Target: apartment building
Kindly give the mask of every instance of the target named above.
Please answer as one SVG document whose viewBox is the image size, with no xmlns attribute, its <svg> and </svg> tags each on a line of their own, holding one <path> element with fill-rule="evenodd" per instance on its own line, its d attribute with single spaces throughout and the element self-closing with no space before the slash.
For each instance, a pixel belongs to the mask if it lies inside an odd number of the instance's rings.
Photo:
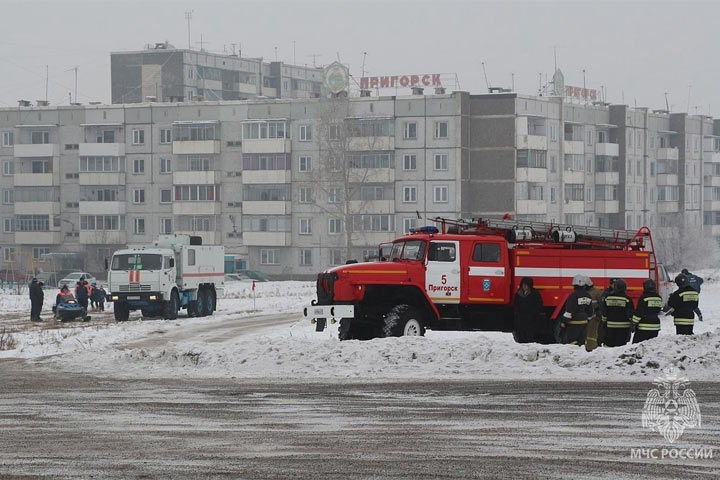
<svg viewBox="0 0 720 480">
<path fill-rule="evenodd" d="M 521 219 L 617 228 L 636 228 L 646 224 L 661 234 L 703 228 L 720 239 L 720 124 L 705 117 L 673 114 L 623 106 L 573 104 L 558 97 L 538 97 L 504 93 L 479 95 L 457 92 L 448 94 L 320 99 L 254 99 L 239 101 L 7 108 L 0 110 L 2 172 L 0 176 L 3 261 L 18 261 L 51 252 L 82 252 L 88 271 L 99 272 L 112 251 L 125 245 L 145 243 L 163 233 L 185 233 L 202 236 L 205 243 L 222 244 L 251 267 L 281 277 L 309 278 L 326 267 L 373 256 L 379 243 L 389 241 L 436 216 L 467 218 L 510 213 Z"/>
<path fill-rule="evenodd" d="M 261 58 L 242 57 L 238 54 L 221 54 L 200 50 L 178 49 L 167 43 L 158 43 L 137 51 L 111 52 L 111 95 L 113 104 L 141 103 L 148 101 L 172 102 L 199 99 L 210 101 L 235 100 L 259 97 L 276 98 L 318 98 L 325 95 L 322 68 L 292 65 L 277 61 L 265 61 Z"/>
</svg>

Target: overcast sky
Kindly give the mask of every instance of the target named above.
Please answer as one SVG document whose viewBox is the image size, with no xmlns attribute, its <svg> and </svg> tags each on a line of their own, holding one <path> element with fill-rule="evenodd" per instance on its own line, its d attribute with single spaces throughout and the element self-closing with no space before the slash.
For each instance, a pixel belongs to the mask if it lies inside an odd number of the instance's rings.
<svg viewBox="0 0 720 480">
<path fill-rule="evenodd" d="M 327 64 L 339 57 L 359 78 L 364 51 L 368 53 L 365 70 L 372 76 L 420 73 L 457 73 L 460 89 L 474 93 L 486 92 L 481 62 L 485 62 L 490 85 L 510 87 L 512 73 L 518 93 L 537 94 L 540 73 L 552 76 L 554 46 L 567 84 L 582 86 L 585 68 L 587 88 L 606 87 L 610 102 L 662 108 L 668 91 L 671 111 L 687 111 L 689 93 L 690 112 L 720 116 L 720 74 L 717 31 L 720 19 L 720 2 L 658 1 L 646 2 L 438 1 L 271 1 L 255 2 L 236 0 L 159 1 L 112 0 L 64 1 L 0 0 L 0 106 L 16 106 L 18 98 L 33 100 L 45 98 L 45 65 L 49 65 L 49 99 L 52 104 L 67 104 L 75 85 L 73 67 L 78 66 L 78 101 L 110 101 L 110 51 L 140 50 L 145 44 L 166 41 L 187 49 L 187 25 L 184 12 L 192 9 L 191 40 L 198 49 L 201 33 L 207 50 L 222 52 L 241 42 L 243 55 L 275 59 L 275 46 L 279 60 L 312 65 L 312 54 L 318 54 L 317 64 Z"/>
</svg>

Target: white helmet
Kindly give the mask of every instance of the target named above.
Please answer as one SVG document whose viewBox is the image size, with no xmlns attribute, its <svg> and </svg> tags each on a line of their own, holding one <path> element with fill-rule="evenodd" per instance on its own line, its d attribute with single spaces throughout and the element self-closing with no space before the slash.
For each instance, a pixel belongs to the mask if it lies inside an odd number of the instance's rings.
<svg viewBox="0 0 720 480">
<path fill-rule="evenodd" d="M 592 287 L 594 286 L 594 282 L 592 280 L 589 276 L 585 276 L 584 278 L 585 282 L 585 286 Z"/>
<path fill-rule="evenodd" d="M 575 286 L 585 286 L 585 277 L 582 275 L 578 274 L 573 277 L 572 285 Z"/>
</svg>

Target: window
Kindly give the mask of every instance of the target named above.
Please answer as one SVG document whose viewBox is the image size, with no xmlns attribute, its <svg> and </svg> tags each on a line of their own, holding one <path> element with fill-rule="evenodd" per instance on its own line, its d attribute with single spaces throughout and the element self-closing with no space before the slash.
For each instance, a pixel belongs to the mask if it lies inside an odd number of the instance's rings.
<svg viewBox="0 0 720 480">
<path fill-rule="evenodd" d="M 298 166 L 300 172 L 307 172 L 311 171 L 312 167 L 312 157 L 308 156 L 300 156 L 299 158 L 299 162 Z"/>
<path fill-rule="evenodd" d="M 557 202 L 557 190 L 555 186 L 551 186 L 550 191 L 550 201 L 553 205 L 554 204 Z"/>
<path fill-rule="evenodd" d="M 492 244 L 488 243 L 486 244 L 475 244 L 473 251 L 472 260 L 475 262 L 479 262 L 496 263 L 500 262 L 501 253 L 499 244 Z"/>
<path fill-rule="evenodd" d="M 439 171 L 447 171 L 449 168 L 448 154 L 444 153 L 435 154 L 434 170 Z"/>
<path fill-rule="evenodd" d="M 328 233 L 331 234 L 338 234 L 342 233 L 342 223 L 343 223 L 341 218 L 330 218 L 328 221 Z"/>
<path fill-rule="evenodd" d="M 575 171 L 580 172 L 584 171 L 585 167 L 585 161 L 583 155 L 569 154 L 565 154 L 564 169 L 566 171 Z"/>
<path fill-rule="evenodd" d="M 136 174 L 143 174 L 145 171 L 145 160 L 143 159 L 134 159 L 133 162 L 133 173 Z"/>
<path fill-rule="evenodd" d="M 679 201 L 679 186 L 657 186 L 657 197 L 658 201 Z"/>
<path fill-rule="evenodd" d="M 2 190 L 2 203 L 5 204 L 13 204 L 14 202 L 14 191 L 5 189 L 6 190 Z"/>
<path fill-rule="evenodd" d="M 456 259 L 456 247 L 454 243 L 440 242 L 431 242 L 428 252 L 428 261 L 445 262 L 454 262 Z"/>
<path fill-rule="evenodd" d="M 444 139 L 448 137 L 448 122 L 444 121 L 440 121 L 442 122 L 435 122 L 435 138 L 438 139 Z"/>
<path fill-rule="evenodd" d="M 9 176 L 14 175 L 15 168 L 14 167 L 14 162 L 11 160 L 7 160 L 3 162 L 3 169 L 2 174 L 6 176 Z"/>
<path fill-rule="evenodd" d="M 377 200 L 390 199 L 386 198 L 384 186 L 380 185 L 363 185 L 360 189 L 360 200 Z"/>
<path fill-rule="evenodd" d="M 3 257 L 4 261 L 13 261 L 14 259 L 15 248 L 13 247 L 5 247 L 3 251 Z"/>
<path fill-rule="evenodd" d="M 617 193 L 618 189 L 617 185 L 597 185 L 596 190 L 596 199 L 599 201 L 614 201 L 618 200 Z"/>
<path fill-rule="evenodd" d="M 172 232 L 172 218 L 162 218 L 161 221 L 161 234 L 171 234 Z"/>
<path fill-rule="evenodd" d="M 299 190 L 299 202 L 302 203 L 312 203 L 312 188 L 310 187 L 301 187 Z"/>
<path fill-rule="evenodd" d="M 263 265 L 280 265 L 280 253 L 279 249 L 260 249 L 260 263 Z"/>
<path fill-rule="evenodd" d="M 550 169 L 551 173 L 555 173 L 557 168 L 556 163 L 557 163 L 557 159 L 555 155 L 550 155 Z"/>
<path fill-rule="evenodd" d="M 101 130 L 97 132 L 96 139 L 96 143 L 115 143 L 115 130 Z"/>
<path fill-rule="evenodd" d="M 393 168 L 394 166 L 392 152 L 385 152 L 381 153 L 373 153 L 351 154 L 347 156 L 350 168 L 356 169 L 379 168 Z"/>
<path fill-rule="evenodd" d="M 52 162 L 48 159 L 44 159 L 40 160 L 31 160 L 31 173 L 35 174 L 50 173 L 52 172 Z"/>
<path fill-rule="evenodd" d="M 565 184 L 565 202 L 572 201 L 584 201 L 584 184 Z"/>
<path fill-rule="evenodd" d="M 311 141 L 312 139 L 312 126 L 310 125 L 300 125 L 299 128 L 299 136 L 300 141 Z"/>
<path fill-rule="evenodd" d="M 586 161 L 586 172 L 591 173 L 592 173 L 592 158 L 587 158 Z"/>
<path fill-rule="evenodd" d="M 417 218 L 415 217 L 408 217 L 403 219 L 403 233 L 406 234 L 411 232 L 411 230 L 417 228 Z"/>
<path fill-rule="evenodd" d="M 303 218 L 299 219 L 299 227 L 300 229 L 299 234 L 302 235 L 311 235 L 312 233 L 312 219 L 308 218 Z"/>
<path fill-rule="evenodd" d="M 48 247 L 33 247 L 32 250 L 32 258 L 37 260 L 38 259 L 42 258 L 43 255 L 46 255 L 50 253 L 50 248 Z"/>
<path fill-rule="evenodd" d="M 607 132 L 603 131 L 597 131 L 597 143 L 607 143 Z"/>
<path fill-rule="evenodd" d="M 5 131 L 4 133 L 3 131 L 2 142 L 2 146 L 5 147 L 13 146 L 14 144 L 14 132 L 10 131 Z"/>
<path fill-rule="evenodd" d="M 341 126 L 336 124 L 329 126 L 328 134 L 329 140 L 339 140 L 341 137 Z"/>
<path fill-rule="evenodd" d="M 333 187 L 329 189 L 328 194 L 328 203 L 337 203 L 341 202 L 343 196 L 343 192 L 341 188 L 339 187 Z"/>
<path fill-rule="evenodd" d="M 81 215 L 80 220 L 80 231 L 100 231 L 105 230 L 112 231 L 125 230 L 125 217 L 116 215 Z"/>
<path fill-rule="evenodd" d="M 636 175 L 641 175 L 642 173 L 642 164 L 640 160 L 637 160 L 636 163 Z"/>
<path fill-rule="evenodd" d="M 172 130 L 163 128 L 164 129 L 160 129 L 160 143 L 163 144 L 168 144 L 172 142 Z"/>
<path fill-rule="evenodd" d="M 626 187 L 625 197 L 627 205 L 628 204 L 632 204 L 633 202 L 632 195 L 632 191 L 631 187 Z"/>
<path fill-rule="evenodd" d="M 289 132 L 285 121 L 258 121 L 243 123 L 243 139 L 249 140 L 256 139 L 282 139 L 289 138 Z"/>
<path fill-rule="evenodd" d="M 586 190 L 585 198 L 586 202 L 592 202 L 592 187 L 587 187 Z"/>
<path fill-rule="evenodd" d="M 144 234 L 145 232 L 145 219 L 143 218 L 135 218 L 134 221 L 134 234 L 139 235 Z"/>
<path fill-rule="evenodd" d="M 216 185 L 177 185 L 175 188 L 175 201 L 216 201 Z"/>
<path fill-rule="evenodd" d="M 416 155 L 412 154 L 407 154 L 403 156 L 403 170 L 408 171 L 413 171 L 417 169 L 417 159 Z"/>
<path fill-rule="evenodd" d="M 140 145 L 145 143 L 144 134 L 144 130 L 142 129 L 133 129 L 132 132 L 132 144 L 135 145 Z"/>
<path fill-rule="evenodd" d="M 403 203 L 413 203 L 417 202 L 417 186 L 404 186 L 403 189 Z"/>
<path fill-rule="evenodd" d="M 619 161 L 618 157 L 604 156 L 596 156 L 595 168 L 597 173 L 608 172 L 619 172 Z"/>
<path fill-rule="evenodd" d="M 300 253 L 300 265 L 303 266 L 308 266 L 312 265 L 312 250 L 310 249 L 301 249 L 299 253 Z"/>
<path fill-rule="evenodd" d="M 552 124 L 554 125 L 550 125 L 550 133 L 551 141 L 557 141 L 557 125 Z"/>
<path fill-rule="evenodd" d="M 160 161 L 160 173 L 163 174 L 167 174 L 172 172 L 171 159 L 167 158 L 161 158 Z"/>
<path fill-rule="evenodd" d="M 177 141 L 203 141 L 219 139 L 219 138 L 215 123 L 208 123 L 200 122 L 196 124 L 180 124 L 175 126 L 172 135 L 172 140 Z"/>
<path fill-rule="evenodd" d="M 161 189 L 160 192 L 160 203 L 164 204 L 171 203 L 172 201 L 172 190 L 170 189 Z"/>
<path fill-rule="evenodd" d="M 347 122 L 348 135 L 351 137 L 367 137 L 390 136 L 394 135 L 394 119 L 356 119 Z"/>
<path fill-rule="evenodd" d="M 243 170 L 289 170 L 291 162 L 289 154 L 243 154 Z"/>
<path fill-rule="evenodd" d="M 196 261 L 196 253 L 195 249 L 190 249 L 186 252 L 188 252 L 188 265 L 191 266 L 195 265 Z"/>
<path fill-rule="evenodd" d="M 331 249 L 330 252 L 330 264 L 333 265 L 339 265 L 343 263 L 342 256 L 343 251 L 340 249 Z"/>
<path fill-rule="evenodd" d="M 417 123 L 415 122 L 405 122 L 404 127 L 404 138 L 407 139 L 416 139 L 417 137 Z"/>
<path fill-rule="evenodd" d="M 547 164 L 546 155 L 546 151 L 540 150 L 517 150 L 517 168 L 546 168 Z"/>
<path fill-rule="evenodd" d="M 394 215 L 372 214 L 352 215 L 352 231 L 357 232 L 390 232 L 395 230 L 394 219 Z"/>
<path fill-rule="evenodd" d="M 35 131 L 31 133 L 31 144 L 49 144 L 49 132 L 45 131 Z"/>
<path fill-rule="evenodd" d="M 14 231 L 18 232 L 49 231 L 50 225 L 50 215 L 16 215 L 14 218 Z"/>
<path fill-rule="evenodd" d="M 642 188 L 640 187 L 636 187 L 636 195 L 637 203 L 640 204 L 642 203 Z"/>
<path fill-rule="evenodd" d="M 79 172 L 83 173 L 98 172 L 125 172 L 125 157 L 112 157 L 90 156 L 87 157 L 80 157 L 79 164 Z"/>
<path fill-rule="evenodd" d="M 133 203 L 136 204 L 144 204 L 145 202 L 145 190 L 143 189 L 133 189 Z"/>
<path fill-rule="evenodd" d="M 11 233 L 14 231 L 13 224 L 13 219 L 11 218 L 4 218 L 3 221 L 3 232 L 6 233 Z"/>
<path fill-rule="evenodd" d="M 434 186 L 434 192 L 433 199 L 434 203 L 448 203 L 448 186 Z"/>
</svg>

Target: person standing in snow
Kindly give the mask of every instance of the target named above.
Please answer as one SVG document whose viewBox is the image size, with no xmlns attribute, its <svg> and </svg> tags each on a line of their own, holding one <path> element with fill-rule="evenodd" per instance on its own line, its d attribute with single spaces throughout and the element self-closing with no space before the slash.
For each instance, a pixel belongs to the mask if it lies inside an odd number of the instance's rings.
<svg viewBox="0 0 720 480">
<path fill-rule="evenodd" d="M 87 310 L 88 306 L 88 291 L 82 280 L 77 282 L 75 293 L 75 297 L 78 303 L 82 306 Z"/>
<path fill-rule="evenodd" d="M 29 298 L 31 302 L 31 321 L 36 322 L 41 322 L 40 314 L 44 298 L 44 295 L 41 284 L 38 282 L 37 278 L 32 278 L 31 282 L 29 286 Z"/>
<path fill-rule="evenodd" d="M 529 343 L 534 341 L 536 328 L 540 321 L 540 317 L 543 307 L 542 299 L 538 291 L 533 288 L 533 279 L 529 277 L 523 277 L 520 283 L 520 286 L 515 295 L 514 304 L 514 332 L 515 340 L 519 343 Z"/>
<path fill-rule="evenodd" d="M 594 285 L 593 279 L 585 275 L 585 287 L 592 300 L 592 308 L 593 312 L 588 324 L 585 346 L 587 352 L 591 351 L 601 344 L 600 328 L 601 322 L 601 317 L 600 309 L 602 301 L 602 290 Z"/>
<path fill-rule="evenodd" d="M 694 312 L 698 305 L 699 299 L 699 293 L 689 285 L 687 276 L 682 273 L 676 276 L 675 282 L 679 289 L 670 295 L 667 305 L 663 308 L 663 312 L 673 315 L 677 335 L 692 335 L 694 324 Z"/>
<path fill-rule="evenodd" d="M 592 299 L 584 287 L 585 285 L 584 277 L 576 274 L 573 278 L 573 285 L 574 289 L 567 299 L 561 325 L 564 330 L 563 344 L 584 345 L 586 336 L 588 320 L 592 315 Z"/>
<path fill-rule="evenodd" d="M 605 297 L 603 301 L 603 321 L 605 328 L 605 335 L 604 344 L 610 347 L 623 346 L 629 341 L 630 337 L 631 319 L 634 309 L 632 300 L 626 294 L 627 285 L 625 281 L 621 279 L 615 279 L 613 292 Z"/>
<path fill-rule="evenodd" d="M 704 281 L 702 278 L 694 274 L 690 273 L 687 269 L 682 269 L 681 273 L 685 274 L 688 280 L 688 284 L 700 294 L 701 290 L 701 286 Z M 699 308 L 699 303 L 698 306 L 694 309 L 694 313 L 698 316 L 698 320 L 702 322 L 703 320 L 702 312 Z"/>
<path fill-rule="evenodd" d="M 633 343 L 637 343 L 657 337 L 661 327 L 659 315 L 663 305 L 662 298 L 658 295 L 655 281 L 651 279 L 646 279 L 643 284 L 643 293 L 638 302 L 637 308 L 632 318 L 635 328 L 633 339 Z"/>
</svg>

